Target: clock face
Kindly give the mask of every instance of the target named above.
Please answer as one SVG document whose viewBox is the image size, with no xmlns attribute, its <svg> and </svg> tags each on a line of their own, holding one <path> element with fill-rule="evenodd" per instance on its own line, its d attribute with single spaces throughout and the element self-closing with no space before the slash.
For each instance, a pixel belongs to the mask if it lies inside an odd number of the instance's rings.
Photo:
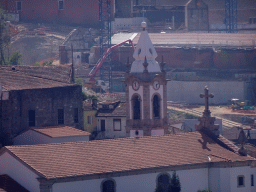
<svg viewBox="0 0 256 192">
<path fill-rule="evenodd" d="M 159 81 L 157 81 L 157 80 L 153 82 L 153 87 L 156 91 L 157 90 L 160 88 L 160 84 Z"/>
<path fill-rule="evenodd" d="M 132 87 L 134 90 L 138 90 L 140 86 L 139 82 L 136 80 L 134 82 L 133 80 Z"/>
</svg>

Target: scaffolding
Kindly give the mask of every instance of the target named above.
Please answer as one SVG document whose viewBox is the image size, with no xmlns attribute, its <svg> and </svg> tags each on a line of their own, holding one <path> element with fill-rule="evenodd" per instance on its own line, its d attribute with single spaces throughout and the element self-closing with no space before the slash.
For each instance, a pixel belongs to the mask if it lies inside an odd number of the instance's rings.
<svg viewBox="0 0 256 192">
<path fill-rule="evenodd" d="M 99 0 L 99 29 L 100 37 L 99 35 L 100 53 L 100 57 L 102 57 L 104 53 L 104 49 L 105 50 L 111 47 L 111 0 Z M 108 55 L 108 57 L 106 61 L 107 65 L 102 65 L 100 72 L 100 76 L 102 80 L 105 80 L 105 73 L 107 70 L 105 69 L 109 68 L 108 69 L 109 91 L 112 92 L 112 70 L 111 55 Z"/>
<path fill-rule="evenodd" d="M 226 32 L 229 33 L 236 33 L 237 31 L 237 0 L 225 0 L 225 16 Z"/>
</svg>

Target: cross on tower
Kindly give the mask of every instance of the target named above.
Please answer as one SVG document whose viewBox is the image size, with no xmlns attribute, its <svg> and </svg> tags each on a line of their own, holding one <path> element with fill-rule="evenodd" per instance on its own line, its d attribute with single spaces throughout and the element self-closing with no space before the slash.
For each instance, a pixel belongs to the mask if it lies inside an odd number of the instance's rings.
<svg viewBox="0 0 256 192">
<path fill-rule="evenodd" d="M 203 116 L 210 116 L 209 105 L 209 103 L 208 98 L 212 98 L 215 96 L 212 94 L 208 94 L 209 90 L 208 91 L 207 85 L 204 90 L 204 94 L 200 94 L 200 98 L 205 98 L 205 109 L 203 114 L 205 115 Z"/>
</svg>

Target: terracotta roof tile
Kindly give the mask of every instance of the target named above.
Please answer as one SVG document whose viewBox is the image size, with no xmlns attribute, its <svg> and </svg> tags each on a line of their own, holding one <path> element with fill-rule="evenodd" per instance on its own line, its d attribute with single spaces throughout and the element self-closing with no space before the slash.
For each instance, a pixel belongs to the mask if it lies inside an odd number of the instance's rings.
<svg viewBox="0 0 256 192">
<path fill-rule="evenodd" d="M 15 66 L 14 68 L 10 67 L 0 67 L 0 82 L 3 86 L 3 90 L 13 90 L 34 89 L 51 88 L 55 87 L 66 86 L 71 86 L 75 84 L 70 83 L 70 75 L 71 70 L 70 66 L 63 67 L 49 66 L 44 67 L 24 66 Z"/>
<path fill-rule="evenodd" d="M 115 108 L 106 110 L 102 109 L 99 109 L 96 115 L 96 116 L 101 117 L 126 117 L 126 103 L 124 102 L 120 102 Z"/>
<path fill-rule="evenodd" d="M 212 162 L 235 162 L 240 161 L 255 160 L 254 158 L 241 156 L 221 146 L 204 134 L 199 132 L 187 133 L 171 135 L 158 136 L 135 138 L 130 138 L 102 140 L 83 142 L 79 142 L 56 144 L 52 144 L 25 146 L 8 146 L 3 148 L 0 152 L 6 150 L 12 153 L 41 175 L 47 178 L 54 178 L 72 176 L 97 174 L 113 172 L 118 172 L 151 168 L 164 167 L 180 165 L 187 165 L 205 163 L 209 162 L 209 156 Z"/>
<path fill-rule="evenodd" d="M 24 188 L 14 180 L 10 177 L 7 175 L 0 175 L 0 192 L 27 192 L 29 191 Z"/>
<path fill-rule="evenodd" d="M 50 137 L 60 137 L 77 136 L 83 136 L 90 135 L 90 133 L 89 132 L 80 130 L 72 127 L 66 126 L 59 126 L 55 127 L 49 127 L 37 128 L 33 128 L 34 131 L 41 133 Z"/>
</svg>

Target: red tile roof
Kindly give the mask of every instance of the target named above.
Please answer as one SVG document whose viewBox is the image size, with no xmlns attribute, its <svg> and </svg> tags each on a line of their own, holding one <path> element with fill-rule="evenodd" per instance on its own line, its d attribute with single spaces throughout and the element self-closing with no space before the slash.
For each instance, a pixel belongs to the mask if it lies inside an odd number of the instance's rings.
<svg viewBox="0 0 256 192">
<path fill-rule="evenodd" d="M 199 132 L 186 133 L 171 135 L 158 136 L 135 138 L 130 138 L 90 141 L 86 142 L 75 142 L 71 143 L 17 146 L 7 146 L 0 150 L 0 154 L 6 150 L 11 153 L 19 159 L 24 162 L 42 176 L 48 178 L 57 178 L 73 176 L 99 174 L 138 170 L 152 168 L 167 167 L 181 165 L 191 165 L 212 162 L 237 162 L 242 161 L 255 160 L 254 158 L 241 156 L 221 146 L 204 134 Z"/>
<path fill-rule="evenodd" d="M 29 191 L 24 188 L 10 177 L 7 175 L 0 175 L 0 192 L 27 192 Z"/>
<path fill-rule="evenodd" d="M 115 105 L 113 109 L 103 109 L 105 108 L 98 109 L 96 116 L 99 117 L 126 117 L 126 103 L 124 102 L 118 102 L 116 106 Z"/>
<path fill-rule="evenodd" d="M 42 67 L 34 66 L 26 66 L 4 67 L 0 67 L 0 82 L 3 86 L 3 90 L 14 90 L 33 89 L 52 88 L 54 87 L 71 86 L 75 84 L 70 83 L 71 72 L 71 68 L 70 65 L 66 65 L 68 66 L 46 66 Z"/>
<path fill-rule="evenodd" d="M 91 134 L 89 132 L 80 130 L 72 127 L 66 126 L 58 126 L 56 127 L 51 127 L 35 128 L 31 129 L 33 130 L 40 133 L 50 137 L 61 137 L 78 136 L 86 136 Z"/>
</svg>

